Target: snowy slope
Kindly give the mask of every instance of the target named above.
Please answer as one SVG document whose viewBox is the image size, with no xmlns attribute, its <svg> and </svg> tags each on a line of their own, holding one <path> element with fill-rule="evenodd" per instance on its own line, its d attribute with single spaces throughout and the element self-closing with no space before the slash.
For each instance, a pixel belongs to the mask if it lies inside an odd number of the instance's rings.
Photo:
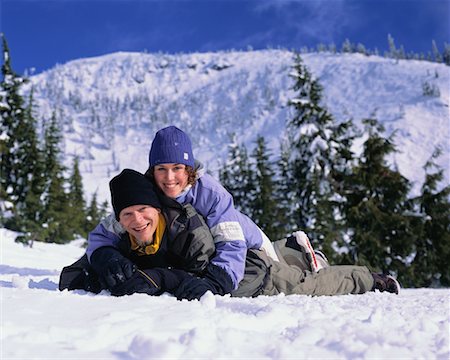
<svg viewBox="0 0 450 360">
<path fill-rule="evenodd" d="M 264 135 L 275 155 L 279 152 L 279 144 L 291 111 L 286 102 L 293 96 L 290 74 L 294 54 L 281 50 L 261 51 L 184 54 L 178 55 L 131 53 L 117 53 L 99 57 L 73 61 L 32 77 L 39 117 L 50 118 L 52 109 L 57 109 L 65 133 L 63 146 L 68 166 L 73 155 L 81 156 L 81 166 L 85 187 L 88 193 L 98 190 L 101 199 L 109 199 L 107 183 L 109 178 L 127 166 L 143 172 L 147 166 L 148 150 L 155 131 L 164 126 L 175 124 L 191 135 L 194 145 L 194 153 L 215 174 L 226 154 L 230 136 L 234 131 L 240 140 L 252 148 L 258 134 Z M 324 88 L 324 101 L 338 121 L 352 118 L 358 124 L 366 117 L 375 116 L 385 125 L 389 133 L 397 129 L 397 142 L 400 152 L 393 160 L 405 176 L 414 181 L 417 190 L 423 180 L 422 167 L 436 146 L 444 146 L 444 156 L 439 161 L 449 175 L 450 165 L 448 138 L 450 134 L 449 101 L 450 68 L 442 64 L 411 60 L 395 60 L 357 54 L 321 54 L 303 54 L 305 63 Z M 423 96 L 424 84 L 436 89 L 435 96 Z"/>
<path fill-rule="evenodd" d="M 60 269 L 77 259 L 85 251 L 74 243 L 67 245 L 35 243 L 31 250 L 13 242 L 14 233 L 0 228 L 1 254 L 0 277 L 1 303 L 1 343 L 0 358 L 5 359 L 133 359 L 306 359 L 310 358 L 357 359 L 449 359 L 450 289 L 405 289 L 398 295 L 380 292 L 332 297 L 314 297 L 298 295 L 239 299 L 206 294 L 198 301 L 180 302 L 168 294 L 158 297 L 137 294 L 115 299 L 105 291 L 96 296 L 83 291 L 59 292 L 57 288 Z"/>
</svg>

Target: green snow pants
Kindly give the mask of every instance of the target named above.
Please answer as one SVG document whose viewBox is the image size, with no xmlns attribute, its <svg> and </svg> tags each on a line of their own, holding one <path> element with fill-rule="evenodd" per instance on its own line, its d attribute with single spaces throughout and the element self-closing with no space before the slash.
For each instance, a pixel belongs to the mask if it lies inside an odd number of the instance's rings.
<svg viewBox="0 0 450 360">
<path fill-rule="evenodd" d="M 371 273 L 367 267 L 346 265 L 344 266 L 331 266 L 315 272 L 304 270 L 297 266 L 287 264 L 282 258 L 280 263 L 273 260 L 266 255 L 265 252 L 258 250 L 250 250 L 248 253 L 244 278 L 239 285 L 238 289 L 233 292 L 233 296 L 243 296 L 276 295 L 282 293 L 287 295 L 294 294 L 313 295 L 311 296 L 328 295 L 359 294 L 372 290 L 374 283 Z"/>
</svg>

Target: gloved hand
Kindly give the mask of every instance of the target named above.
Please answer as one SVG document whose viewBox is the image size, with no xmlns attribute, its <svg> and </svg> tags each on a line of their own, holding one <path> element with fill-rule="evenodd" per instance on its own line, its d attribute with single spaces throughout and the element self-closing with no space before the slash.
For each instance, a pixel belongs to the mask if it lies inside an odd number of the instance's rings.
<svg viewBox="0 0 450 360">
<path fill-rule="evenodd" d="M 162 293 L 160 285 L 160 279 L 158 273 L 150 270 L 142 271 L 144 270 L 136 270 L 131 277 L 123 282 L 118 283 L 110 289 L 112 296 L 119 296 L 130 295 L 136 293 L 146 293 L 150 295 L 158 295 Z"/>
<path fill-rule="evenodd" d="M 230 293 L 233 289 L 233 283 L 230 277 L 225 270 L 220 267 L 210 263 L 206 268 L 206 271 L 201 278 L 193 276 L 186 278 L 174 292 L 174 294 L 178 300 L 185 299 L 191 300 L 198 299 L 209 290 L 214 294 L 225 295 L 223 294 Z"/>
<path fill-rule="evenodd" d="M 184 279 L 193 276 L 182 270 L 163 268 L 154 268 L 152 269 L 147 269 L 143 270 L 139 269 L 134 273 L 132 277 L 124 282 L 118 284 L 111 289 L 111 294 L 117 296 L 130 295 L 134 293 L 146 293 L 150 295 L 159 295 L 165 292 L 173 292 L 174 289 L 177 288 Z"/>
<path fill-rule="evenodd" d="M 102 287 L 110 290 L 117 285 L 124 282 L 132 277 L 136 270 L 136 265 L 124 256 L 116 249 L 112 247 L 101 247 L 96 249 L 91 256 L 90 261 L 92 267 L 97 274 Z"/>
</svg>

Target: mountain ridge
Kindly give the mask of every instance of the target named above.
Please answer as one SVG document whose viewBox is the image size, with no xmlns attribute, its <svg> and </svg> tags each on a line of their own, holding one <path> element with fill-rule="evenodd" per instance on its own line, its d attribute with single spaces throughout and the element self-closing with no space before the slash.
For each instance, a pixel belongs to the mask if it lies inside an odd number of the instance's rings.
<svg viewBox="0 0 450 360">
<path fill-rule="evenodd" d="M 149 148 L 154 134 L 159 128 L 172 124 L 179 126 L 191 136 L 196 156 L 215 174 L 226 156 L 231 134 L 235 133 L 241 142 L 252 148 L 258 134 L 265 137 L 273 154 L 279 154 L 279 141 L 284 137 L 285 122 L 292 114 L 287 102 L 296 95 L 292 90 L 293 82 L 290 76 L 294 53 L 286 50 L 262 50 L 171 55 L 120 52 L 92 58 L 74 60 L 31 77 L 27 92 L 33 85 L 38 119 L 50 119 L 52 109 L 57 109 L 64 135 L 62 147 L 68 165 L 74 155 L 79 156 L 84 185 L 89 195 L 98 189 L 100 200 L 109 200 L 107 181 L 123 168 L 129 167 L 142 171 L 146 170 Z M 397 60 L 359 54 L 310 53 L 301 55 L 305 64 L 323 87 L 323 102 L 338 122 L 352 118 L 358 126 L 363 118 L 374 116 L 384 124 L 388 134 L 397 131 L 396 142 L 400 151 L 392 160 L 404 175 L 413 181 L 417 190 L 423 179 L 422 167 L 437 145 L 443 146 L 444 155 L 440 160 L 448 179 L 449 163 L 448 147 L 449 123 L 448 118 L 450 67 L 441 64 L 415 60 Z M 427 95 L 424 90 L 426 86 L 433 91 Z"/>
</svg>

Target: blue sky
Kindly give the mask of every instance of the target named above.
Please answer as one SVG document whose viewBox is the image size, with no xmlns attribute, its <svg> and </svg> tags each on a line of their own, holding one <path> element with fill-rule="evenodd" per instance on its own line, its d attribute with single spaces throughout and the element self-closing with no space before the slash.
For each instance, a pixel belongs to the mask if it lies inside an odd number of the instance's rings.
<svg viewBox="0 0 450 360">
<path fill-rule="evenodd" d="M 235 49 L 282 47 L 290 49 L 299 49 L 304 46 L 313 47 L 320 43 L 335 43 L 339 48 L 346 38 L 355 43 L 361 43 L 370 49 L 376 48 L 381 52 L 387 51 L 387 35 L 391 33 L 397 46 L 403 45 L 406 51 L 425 52 L 431 51 L 431 43 L 434 39 L 441 51 L 445 42 L 450 44 L 450 0 L 302 0 L 293 1 L 279 0 L 260 0 L 254 1 L 232 0 L 165 0 L 161 1 L 151 0 L 0 0 L 0 30 L 5 34 L 9 44 L 14 69 L 19 73 L 32 68 L 39 72 L 74 59 L 96 56 L 119 51 L 138 51 L 176 53 L 201 52 Z"/>
</svg>

